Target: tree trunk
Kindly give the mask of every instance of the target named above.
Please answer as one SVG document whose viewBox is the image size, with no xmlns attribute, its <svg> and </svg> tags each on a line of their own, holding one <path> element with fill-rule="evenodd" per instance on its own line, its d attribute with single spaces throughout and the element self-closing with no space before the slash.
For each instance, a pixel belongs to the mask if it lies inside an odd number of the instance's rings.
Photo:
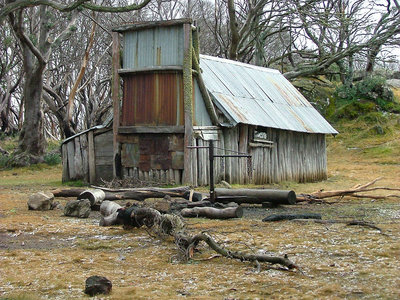
<svg viewBox="0 0 400 300">
<path fill-rule="evenodd" d="M 189 193 L 190 189 L 189 187 L 179 187 L 177 188 L 141 188 L 125 190 L 117 191 L 119 190 L 102 189 L 105 193 L 104 200 L 121 200 L 132 199 L 142 201 L 148 198 L 162 198 L 167 195 L 173 197 L 185 197 Z M 77 197 L 87 189 L 78 189 L 59 189 L 52 191 L 55 197 Z"/>
<path fill-rule="evenodd" d="M 236 13 L 234 0 L 228 0 L 228 6 L 229 24 L 231 36 L 230 44 L 229 49 L 229 59 L 234 60 L 238 60 L 238 53 L 239 41 L 240 39 L 238 26 L 236 18 Z"/>
<path fill-rule="evenodd" d="M 239 206 L 235 207 L 230 207 L 222 209 L 219 209 L 211 207 L 200 207 L 188 208 L 182 209 L 181 214 L 184 217 L 203 217 L 211 219 L 222 219 L 237 218 L 241 218 L 243 215 L 243 208 Z"/>
<path fill-rule="evenodd" d="M 26 72 L 27 74 L 31 73 L 31 76 L 26 76 L 24 90 L 24 121 L 19 140 L 19 149 L 23 152 L 25 152 L 34 156 L 39 157 L 44 154 L 46 146 L 46 141 L 44 136 L 43 115 L 41 105 L 43 81 L 43 74 L 44 68 L 38 66 L 34 72 Z"/>
<path fill-rule="evenodd" d="M 120 205 L 114 202 L 106 200 L 101 203 L 100 207 L 101 219 L 99 223 L 100 226 L 106 226 L 117 225 L 118 210 L 122 208 Z"/>
<path fill-rule="evenodd" d="M 216 201 L 224 203 L 230 202 L 234 202 L 239 204 L 244 203 L 261 204 L 264 202 L 269 202 L 277 204 L 296 204 L 296 195 L 294 191 L 287 191 L 264 189 L 230 189 L 216 188 L 215 191 Z"/>
</svg>

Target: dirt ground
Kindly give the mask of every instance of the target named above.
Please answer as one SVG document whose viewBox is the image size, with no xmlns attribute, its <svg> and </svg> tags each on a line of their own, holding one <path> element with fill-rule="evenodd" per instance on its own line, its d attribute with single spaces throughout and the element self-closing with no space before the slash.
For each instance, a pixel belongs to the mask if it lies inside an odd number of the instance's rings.
<svg viewBox="0 0 400 300">
<path fill-rule="evenodd" d="M 302 269 L 291 271 L 283 271 L 277 266 L 262 265 L 260 273 L 253 264 L 218 257 L 204 245 L 190 263 L 182 263 L 179 259 L 174 243 L 168 239 L 163 240 L 152 237 L 143 229 L 124 230 L 120 227 L 98 227 L 99 216 L 96 212 L 87 219 L 65 218 L 61 210 L 41 212 L 27 210 L 27 200 L 30 193 L 59 187 L 61 175 L 59 166 L 35 170 L 24 169 L 0 171 L 0 299 L 76 299 L 87 298 L 83 292 L 86 278 L 92 275 L 103 275 L 113 282 L 112 295 L 99 298 L 110 299 L 361 299 L 400 299 L 400 293 L 400 199 L 378 200 L 345 198 L 333 204 L 300 204 L 267 209 L 255 206 L 247 206 L 243 219 L 223 220 L 187 219 L 187 229 L 193 233 L 206 231 L 227 248 L 271 255 L 286 255 Z M 400 187 L 400 164 L 395 162 L 388 163 L 364 158 L 350 149 L 331 148 L 329 152 L 329 179 L 323 182 L 304 184 L 287 182 L 271 187 L 294 190 L 298 193 L 346 188 L 383 176 L 376 186 Z M 262 218 L 269 214 L 282 211 L 313 212 L 322 213 L 323 219 L 350 220 L 356 219 L 375 223 L 383 232 L 369 228 L 342 224 L 319 224 L 308 222 L 285 221 L 270 223 L 261 222 Z M 67 198 L 57 198 L 64 206 Z"/>
</svg>

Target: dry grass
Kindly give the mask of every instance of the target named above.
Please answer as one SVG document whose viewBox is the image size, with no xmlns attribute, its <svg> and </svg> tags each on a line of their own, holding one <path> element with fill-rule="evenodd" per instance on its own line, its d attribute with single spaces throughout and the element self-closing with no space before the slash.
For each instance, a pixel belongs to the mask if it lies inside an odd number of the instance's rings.
<svg viewBox="0 0 400 300">
<path fill-rule="evenodd" d="M 228 248 L 250 251 L 262 251 L 275 255 L 288 254 L 291 259 L 302 268 L 302 272 L 289 272 L 263 265 L 260 273 L 250 264 L 219 257 L 208 260 L 194 260 L 189 263 L 179 262 L 174 244 L 169 240 L 158 240 L 151 237 L 142 228 L 126 231 L 119 227 L 104 228 L 98 226 L 98 217 L 94 216 L 85 220 L 63 217 L 61 211 L 36 212 L 27 210 L 27 197 L 31 192 L 49 189 L 60 184 L 61 173 L 59 167 L 42 170 L 16 170 L 0 171 L 0 297 L 12 299 L 66 299 L 87 298 L 83 293 L 85 279 L 92 275 L 104 275 L 113 282 L 113 292 L 107 299 L 175 299 L 180 298 L 201 299 L 394 299 L 400 296 L 400 269 L 398 265 L 400 250 L 400 201 L 372 201 L 364 199 L 354 200 L 345 199 L 334 205 L 296 205 L 293 209 L 322 212 L 324 218 L 349 219 L 355 218 L 375 222 L 388 235 L 383 235 L 372 229 L 341 224 L 324 224 L 288 222 L 264 223 L 257 219 L 246 219 L 222 221 L 195 219 L 188 220 L 188 227 L 191 232 L 207 231 Z M 318 183 L 300 184 L 288 182 L 276 187 L 293 188 L 299 193 L 350 187 L 383 176 L 379 186 L 400 187 L 400 166 L 398 157 L 373 155 L 362 150 L 349 149 L 346 137 L 329 140 L 329 179 Z M 210 258 L 213 253 L 203 245 L 195 259 Z M 399 147 L 399 136 L 393 135 L 383 142 Z M 368 146 L 368 141 L 364 140 L 363 147 Z M 394 147 L 390 146 L 391 151 L 398 151 Z M 67 199 L 60 199 L 64 205 Z"/>
</svg>

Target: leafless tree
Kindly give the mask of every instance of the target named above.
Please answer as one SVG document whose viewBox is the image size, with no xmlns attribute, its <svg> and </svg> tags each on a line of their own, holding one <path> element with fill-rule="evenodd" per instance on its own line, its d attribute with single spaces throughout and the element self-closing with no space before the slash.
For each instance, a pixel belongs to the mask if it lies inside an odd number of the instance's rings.
<svg viewBox="0 0 400 300">
<path fill-rule="evenodd" d="M 46 143 L 43 124 L 42 98 L 45 79 L 45 72 L 52 52 L 56 49 L 61 52 L 60 45 L 73 34 L 76 28 L 76 22 L 79 10 L 83 8 L 94 11 L 107 12 L 125 12 L 143 8 L 151 0 L 145 0 L 138 4 L 133 4 L 122 6 L 115 5 L 109 6 L 98 5 L 89 1 L 79 0 L 65 3 L 48 0 L 26 0 L 6 1 L 2 0 L 0 11 L 0 22 L 8 16 L 8 21 L 20 44 L 23 63 L 24 77 L 24 90 L 23 94 L 24 108 L 24 122 L 20 136 L 19 151 L 29 156 L 32 162 L 37 161 L 39 157 L 43 155 Z M 63 15 L 56 15 L 57 12 L 63 12 Z M 59 22 L 60 17 L 64 19 L 64 22 Z"/>
<path fill-rule="evenodd" d="M 0 45 L 0 58 L 1 56 L 0 65 L 0 124 L 1 132 L 8 134 L 14 133 L 18 131 L 20 118 L 19 110 L 21 103 L 18 99 L 21 91 L 20 86 L 23 74 L 20 66 L 21 62 L 21 58 L 19 54 L 20 50 L 16 41 L 12 34 L 11 30 L 7 27 L 2 27 L 0 30 L 0 34 L 2 37 L 2 42 Z"/>
</svg>

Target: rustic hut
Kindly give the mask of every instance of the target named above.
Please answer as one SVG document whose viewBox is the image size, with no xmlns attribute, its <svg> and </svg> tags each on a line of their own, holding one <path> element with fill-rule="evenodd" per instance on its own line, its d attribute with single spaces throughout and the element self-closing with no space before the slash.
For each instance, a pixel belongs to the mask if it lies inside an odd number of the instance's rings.
<svg viewBox="0 0 400 300">
<path fill-rule="evenodd" d="M 214 57 L 199 55 L 197 30 L 189 19 L 142 23 L 115 28 L 113 34 L 113 106 L 114 116 L 112 140 L 113 152 L 108 165 L 108 175 L 123 177 L 130 176 L 145 180 L 154 180 L 168 183 L 202 185 L 208 184 L 209 165 L 208 152 L 203 148 L 193 148 L 188 146 L 206 147 L 212 139 L 217 155 L 240 153 L 251 153 L 252 159 L 216 157 L 214 167 L 214 175 L 217 181 L 224 180 L 233 183 L 252 183 L 259 184 L 289 180 L 304 182 L 324 179 L 327 175 L 327 169 L 325 135 L 338 133 L 290 83 L 279 71 Z M 70 161 L 64 162 L 65 179 L 72 179 L 68 173 Z M 63 157 L 70 157 L 68 144 L 64 142 Z M 122 97 L 120 91 L 120 76 L 123 82 Z M 120 63 L 120 48 L 122 48 L 122 67 Z M 97 173 L 88 180 L 100 178 Z M 73 142 L 76 149 L 80 142 Z"/>
<path fill-rule="evenodd" d="M 113 179 L 113 145 L 112 141 L 113 137 L 112 124 L 112 115 L 104 121 L 103 125 L 96 126 L 84 131 L 64 140 L 61 145 L 63 166 L 62 179 L 63 182 L 80 180 L 92 183 L 99 182 L 103 179 L 108 181 Z"/>
</svg>

